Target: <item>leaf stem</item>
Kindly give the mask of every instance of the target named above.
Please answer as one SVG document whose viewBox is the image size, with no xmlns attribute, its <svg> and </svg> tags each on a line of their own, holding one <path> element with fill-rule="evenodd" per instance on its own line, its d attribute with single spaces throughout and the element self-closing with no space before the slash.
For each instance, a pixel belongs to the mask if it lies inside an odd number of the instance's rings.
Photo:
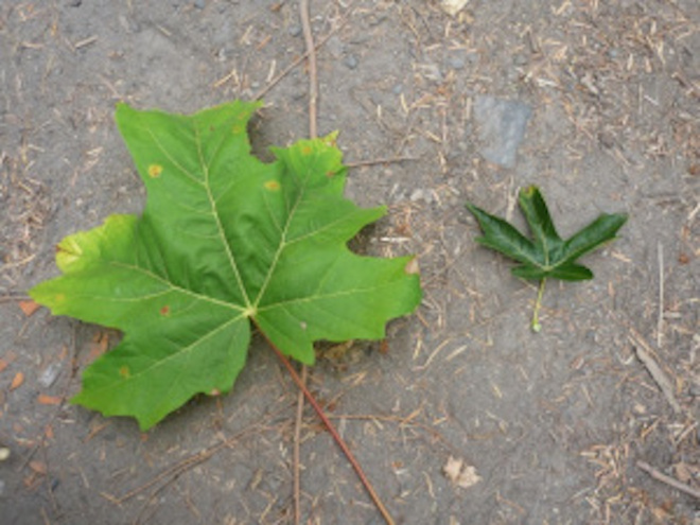
<svg viewBox="0 0 700 525">
<path fill-rule="evenodd" d="M 539 333 L 541 329 L 541 325 L 539 321 L 539 312 L 541 305 L 546 282 L 546 278 L 541 278 L 536 301 L 534 308 L 533 316 L 531 324 L 531 328 L 535 333 Z"/>
<path fill-rule="evenodd" d="M 395 523 L 393 519 L 384 505 L 356 459 L 345 442 L 327 416 L 317 401 L 306 387 L 290 362 L 272 342 L 268 338 L 268 342 L 280 360 L 286 367 L 295 383 L 300 388 L 307 400 L 312 406 L 356 472 L 362 483 L 372 500 L 384 519 L 387 525 L 394 525 Z"/>
</svg>

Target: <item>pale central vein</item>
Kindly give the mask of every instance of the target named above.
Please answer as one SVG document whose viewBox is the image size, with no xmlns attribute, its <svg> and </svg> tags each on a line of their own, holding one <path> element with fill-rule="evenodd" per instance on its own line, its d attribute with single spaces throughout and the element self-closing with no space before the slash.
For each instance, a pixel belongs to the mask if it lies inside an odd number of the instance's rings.
<svg viewBox="0 0 700 525">
<path fill-rule="evenodd" d="M 210 175 L 209 167 L 203 156 L 198 128 L 194 125 L 193 127 L 195 135 L 198 156 L 204 173 L 204 187 L 210 204 L 220 240 L 223 246 L 242 296 L 246 306 L 245 310 L 251 309 L 251 303 L 235 258 L 230 246 L 226 238 L 225 231 L 220 219 L 215 199 L 211 192 Z"/>
</svg>

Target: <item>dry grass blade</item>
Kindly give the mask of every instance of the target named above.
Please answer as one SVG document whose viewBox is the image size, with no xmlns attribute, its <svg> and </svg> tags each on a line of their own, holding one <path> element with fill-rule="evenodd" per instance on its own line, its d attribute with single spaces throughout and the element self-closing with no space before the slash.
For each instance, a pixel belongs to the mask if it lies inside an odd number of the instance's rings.
<svg viewBox="0 0 700 525">
<path fill-rule="evenodd" d="M 653 352 L 647 343 L 635 329 L 631 328 L 629 338 L 633 346 L 635 353 L 659 387 L 676 414 L 683 412 L 675 397 L 673 384 L 655 360 L 653 356 Z"/>
</svg>

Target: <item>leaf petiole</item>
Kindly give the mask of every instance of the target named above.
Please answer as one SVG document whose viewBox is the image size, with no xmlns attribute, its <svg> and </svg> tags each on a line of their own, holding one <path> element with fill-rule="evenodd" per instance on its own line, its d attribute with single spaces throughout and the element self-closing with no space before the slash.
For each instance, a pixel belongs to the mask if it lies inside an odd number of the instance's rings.
<svg viewBox="0 0 700 525">
<path fill-rule="evenodd" d="M 541 278 L 538 293 L 534 309 L 531 325 L 533 332 L 539 333 L 541 329 L 541 325 L 539 321 L 539 312 L 541 305 L 546 282 L 546 278 Z"/>
</svg>

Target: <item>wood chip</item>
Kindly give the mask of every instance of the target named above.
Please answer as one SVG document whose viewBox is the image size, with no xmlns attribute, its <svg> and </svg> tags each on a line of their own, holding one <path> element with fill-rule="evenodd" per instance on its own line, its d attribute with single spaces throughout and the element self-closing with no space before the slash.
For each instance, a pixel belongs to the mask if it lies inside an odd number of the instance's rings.
<svg viewBox="0 0 700 525">
<path fill-rule="evenodd" d="M 12 391 L 20 387 L 24 382 L 24 374 L 21 372 L 17 372 L 14 377 L 10 385 L 9 390 Z"/>
<path fill-rule="evenodd" d="M 37 460 L 29 461 L 29 465 L 30 469 L 38 474 L 45 475 L 47 472 L 47 465 L 43 462 Z"/>
<path fill-rule="evenodd" d="M 26 317 L 30 317 L 42 306 L 32 300 L 26 300 L 24 301 L 18 301 L 18 305 Z"/>
<path fill-rule="evenodd" d="M 61 397 L 45 395 L 41 393 L 37 398 L 37 403 L 45 405 L 59 405 L 62 401 Z"/>
<path fill-rule="evenodd" d="M 632 328 L 629 338 L 637 357 L 646 368 L 676 413 L 681 413 L 682 410 L 675 397 L 673 384 L 666 374 L 657 363 L 653 356 L 653 352 L 646 341 Z"/>
<path fill-rule="evenodd" d="M 457 15 L 467 4 L 470 0 L 442 0 L 441 5 L 442 9 L 448 14 L 453 17 Z"/>
</svg>

